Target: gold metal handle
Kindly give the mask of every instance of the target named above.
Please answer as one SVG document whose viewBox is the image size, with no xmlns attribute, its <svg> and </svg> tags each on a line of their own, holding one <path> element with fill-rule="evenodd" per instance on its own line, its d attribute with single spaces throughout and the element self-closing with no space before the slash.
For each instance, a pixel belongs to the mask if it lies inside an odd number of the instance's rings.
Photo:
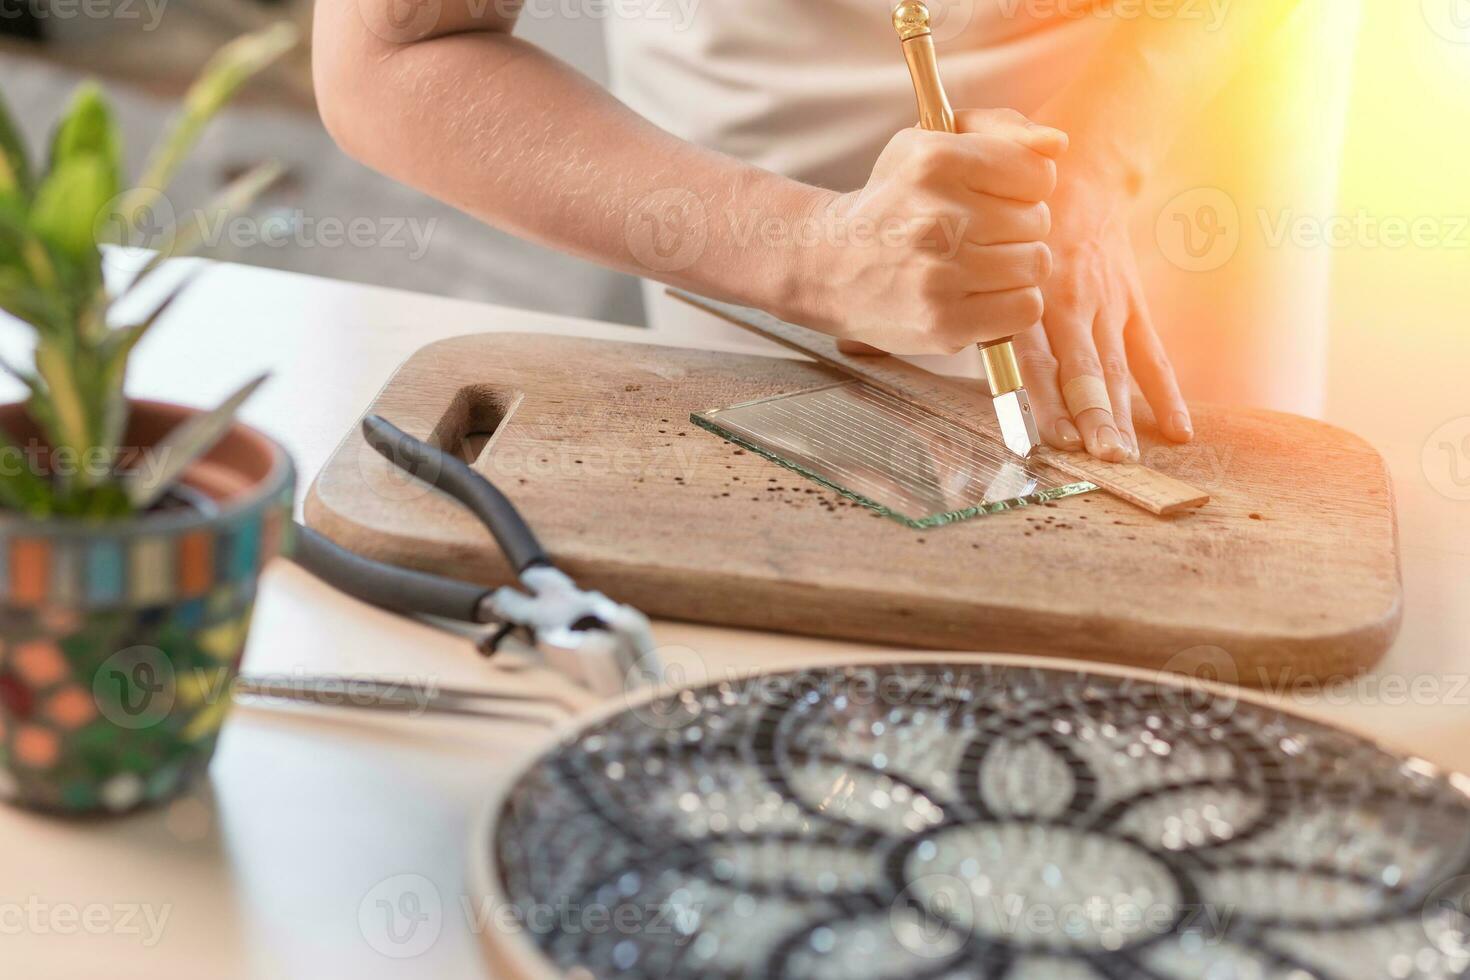
<svg viewBox="0 0 1470 980">
<path fill-rule="evenodd" d="M 955 114 L 945 92 L 938 69 L 937 55 L 931 31 L 930 13 L 926 5 L 918 0 L 906 0 L 895 8 L 893 18 L 895 28 L 899 35 L 916 93 L 921 127 L 929 131 L 957 133 Z"/>
<path fill-rule="evenodd" d="M 901 42 L 916 94 L 920 124 L 923 129 L 938 132 L 956 133 L 958 129 L 955 115 L 939 74 L 937 54 L 932 36 L 930 11 L 922 0 L 905 0 L 893 10 L 893 23 Z M 1019 366 L 1010 339 L 1006 339 L 979 345 L 993 398 L 1018 390 L 1023 387 Z"/>
</svg>

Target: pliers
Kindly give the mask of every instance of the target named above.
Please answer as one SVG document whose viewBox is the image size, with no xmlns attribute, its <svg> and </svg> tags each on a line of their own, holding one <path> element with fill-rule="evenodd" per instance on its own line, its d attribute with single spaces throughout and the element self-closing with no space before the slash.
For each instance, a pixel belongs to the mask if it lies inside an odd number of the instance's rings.
<svg viewBox="0 0 1470 980">
<path fill-rule="evenodd" d="M 492 657 L 512 635 L 521 634 L 553 670 L 605 698 L 657 680 L 661 673 L 647 616 L 602 594 L 582 589 L 553 563 L 519 512 L 498 488 L 459 459 L 413 437 L 375 414 L 363 419 L 362 431 L 368 445 L 399 469 L 458 500 L 484 523 L 515 570 L 524 592 L 507 586 L 495 589 L 369 560 L 337 545 L 311 529 L 296 527 L 295 562 L 327 583 L 370 604 L 397 613 L 496 626 L 479 644 L 482 654 Z"/>
</svg>

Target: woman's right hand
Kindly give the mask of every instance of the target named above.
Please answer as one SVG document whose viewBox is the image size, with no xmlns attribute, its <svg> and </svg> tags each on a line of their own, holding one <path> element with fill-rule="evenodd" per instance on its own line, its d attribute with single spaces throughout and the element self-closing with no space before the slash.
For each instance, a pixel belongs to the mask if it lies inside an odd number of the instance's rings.
<svg viewBox="0 0 1470 980">
<path fill-rule="evenodd" d="M 900 355 L 956 353 L 973 344 L 1023 333 L 1042 320 L 1043 302 L 1040 287 L 1051 272 L 1051 256 L 1045 241 L 1051 228 L 1046 200 L 1056 188 L 1056 158 L 1066 149 L 1067 135 L 1007 109 L 960 112 L 960 135 L 908 129 L 895 136 L 879 158 L 865 189 L 820 201 L 814 217 L 819 231 L 810 247 L 801 250 L 800 290 L 787 317 L 850 341 Z"/>
</svg>

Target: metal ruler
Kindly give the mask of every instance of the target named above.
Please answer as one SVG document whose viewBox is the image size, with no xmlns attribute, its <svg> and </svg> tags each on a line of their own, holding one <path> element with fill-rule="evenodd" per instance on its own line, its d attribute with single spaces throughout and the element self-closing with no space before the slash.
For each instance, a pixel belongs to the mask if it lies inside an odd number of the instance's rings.
<svg viewBox="0 0 1470 980">
<path fill-rule="evenodd" d="M 847 355 L 838 350 L 835 338 L 781 320 L 757 310 L 720 302 L 672 289 L 670 294 L 685 302 L 839 370 L 893 396 L 1003 446 L 988 390 L 980 383 L 937 375 L 896 357 Z M 1172 515 L 1204 506 L 1210 499 L 1206 492 L 1138 463 L 1108 463 L 1084 453 L 1064 452 L 1042 445 L 1031 457 L 1077 479 L 1085 480 L 1131 504 L 1158 515 Z"/>
</svg>

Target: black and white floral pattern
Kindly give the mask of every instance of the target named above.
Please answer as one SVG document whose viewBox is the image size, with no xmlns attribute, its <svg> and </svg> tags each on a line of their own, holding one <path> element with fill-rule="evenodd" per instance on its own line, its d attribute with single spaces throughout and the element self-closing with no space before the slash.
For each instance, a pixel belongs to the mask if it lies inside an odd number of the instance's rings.
<svg viewBox="0 0 1470 980">
<path fill-rule="evenodd" d="M 548 754 L 512 792 L 493 843 L 503 886 L 523 929 L 557 967 L 582 976 L 823 978 L 1206 978 L 1218 980 L 1461 976 L 1470 968 L 1470 803 L 1456 785 L 1421 762 L 1391 755 L 1355 737 L 1261 707 L 1185 689 L 1067 671 L 921 663 L 881 669 L 847 668 L 756 678 L 681 693 L 600 722 Z"/>
</svg>

